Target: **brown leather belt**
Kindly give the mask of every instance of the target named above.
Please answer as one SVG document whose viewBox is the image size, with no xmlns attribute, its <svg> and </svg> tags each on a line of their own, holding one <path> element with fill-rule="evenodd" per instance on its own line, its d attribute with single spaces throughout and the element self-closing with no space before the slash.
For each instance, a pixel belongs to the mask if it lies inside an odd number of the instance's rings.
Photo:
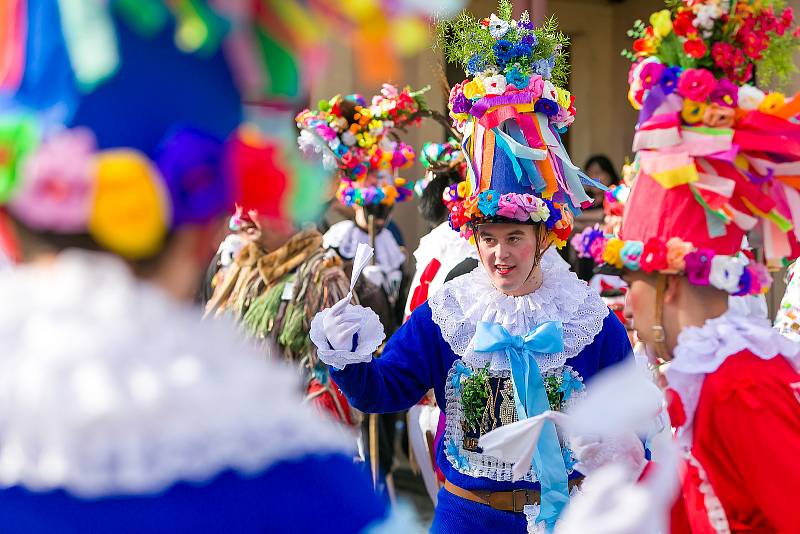
<svg viewBox="0 0 800 534">
<path fill-rule="evenodd" d="M 521 489 L 509 491 L 498 491 L 494 492 L 481 490 L 470 490 L 462 488 L 446 480 L 444 486 L 445 489 L 452 494 L 470 501 L 479 503 L 501 511 L 518 512 L 522 512 L 526 505 L 538 504 L 540 500 L 540 492 L 537 490 Z M 583 478 L 577 479 L 569 480 L 569 490 L 580 484 Z"/>
</svg>

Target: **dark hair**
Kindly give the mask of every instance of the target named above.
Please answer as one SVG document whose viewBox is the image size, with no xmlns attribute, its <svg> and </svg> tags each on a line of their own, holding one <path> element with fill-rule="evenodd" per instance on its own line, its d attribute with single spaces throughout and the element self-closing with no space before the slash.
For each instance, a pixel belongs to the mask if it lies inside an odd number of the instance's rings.
<svg viewBox="0 0 800 534">
<path fill-rule="evenodd" d="M 16 233 L 23 258 L 31 258 L 46 252 L 58 253 L 68 249 L 79 249 L 97 252 L 109 252 L 104 247 L 97 243 L 93 237 L 87 233 L 69 234 L 62 234 L 54 232 L 42 231 L 32 229 L 12 215 L 11 218 L 14 224 Z M 126 260 L 136 275 L 146 276 L 152 273 L 157 267 L 174 236 L 173 232 L 169 232 L 156 253 L 150 257 L 137 260 Z"/>
<path fill-rule="evenodd" d="M 418 210 L 425 220 L 433 224 L 438 224 L 447 219 L 449 213 L 446 205 L 444 204 L 442 196 L 445 189 L 454 184 L 458 184 L 462 179 L 460 174 L 456 169 L 432 170 L 433 175 L 432 179 L 422 193 L 419 199 Z"/>
<path fill-rule="evenodd" d="M 611 186 L 620 185 L 620 178 L 611 160 L 607 156 L 600 154 L 592 156 L 588 159 L 583 167 L 584 171 L 588 171 L 589 167 L 594 164 L 597 164 L 602 170 L 608 174 L 611 181 Z"/>
</svg>

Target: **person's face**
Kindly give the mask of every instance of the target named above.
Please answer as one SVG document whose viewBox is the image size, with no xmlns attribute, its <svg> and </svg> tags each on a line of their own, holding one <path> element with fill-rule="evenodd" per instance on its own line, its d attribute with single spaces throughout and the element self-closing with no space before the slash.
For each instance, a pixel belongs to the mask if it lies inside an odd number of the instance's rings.
<svg viewBox="0 0 800 534">
<path fill-rule="evenodd" d="M 648 355 L 654 354 L 652 347 L 654 343 L 654 333 L 652 328 L 656 322 L 656 276 L 640 272 L 632 272 L 626 271 L 623 278 L 629 287 L 626 295 L 624 313 L 626 321 L 631 325 L 640 341 L 646 345 Z"/>
<path fill-rule="evenodd" d="M 611 178 L 609 174 L 605 171 L 604 171 L 600 165 L 596 163 L 592 163 L 586 170 L 588 176 L 595 180 L 600 182 L 607 186 L 611 186 Z"/>
<path fill-rule="evenodd" d="M 537 260 L 537 248 L 538 234 L 534 226 L 525 224 L 490 223 L 480 225 L 477 232 L 476 241 L 480 258 L 489 276 L 493 286 L 503 293 L 512 296 L 520 296 L 530 293 L 536 289 L 537 280 L 533 273 Z"/>
<path fill-rule="evenodd" d="M 355 222 L 358 227 L 365 231 L 368 231 L 369 212 L 362 206 L 354 205 Z M 374 223 L 374 231 L 376 234 L 382 230 L 387 223 L 390 212 L 387 210 L 372 210 L 377 212 L 374 216 L 373 225 Z"/>
</svg>

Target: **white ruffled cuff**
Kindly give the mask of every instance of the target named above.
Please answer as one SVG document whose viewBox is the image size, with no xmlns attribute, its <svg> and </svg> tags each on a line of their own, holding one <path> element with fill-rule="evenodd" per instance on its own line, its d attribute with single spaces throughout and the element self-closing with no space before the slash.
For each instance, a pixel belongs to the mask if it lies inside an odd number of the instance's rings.
<svg viewBox="0 0 800 534">
<path fill-rule="evenodd" d="M 349 364 L 371 362 L 373 353 L 377 350 L 385 338 L 384 328 L 377 314 L 369 308 L 357 305 L 350 305 L 348 311 L 354 311 L 362 317 L 361 325 L 357 333 L 357 345 L 354 351 L 332 349 L 324 332 L 323 321 L 330 308 L 325 309 L 316 314 L 311 323 L 310 338 L 317 348 L 317 353 L 320 360 L 337 369 L 342 369 Z"/>
</svg>

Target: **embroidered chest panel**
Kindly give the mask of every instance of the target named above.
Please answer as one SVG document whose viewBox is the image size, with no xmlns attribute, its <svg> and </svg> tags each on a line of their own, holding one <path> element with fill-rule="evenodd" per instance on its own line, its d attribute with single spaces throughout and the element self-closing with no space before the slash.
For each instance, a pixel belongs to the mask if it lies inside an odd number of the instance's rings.
<svg viewBox="0 0 800 534">
<path fill-rule="evenodd" d="M 446 413 L 445 452 L 452 465 L 463 474 L 500 481 L 512 481 L 512 464 L 503 462 L 497 458 L 484 454 L 478 443 L 481 436 L 501 426 L 516 422 L 519 417 L 516 407 L 513 382 L 509 371 L 491 371 L 487 369 L 476 369 L 458 359 L 449 371 L 445 389 L 447 401 Z M 578 398 L 585 394 L 581 376 L 569 366 L 565 365 L 543 373 L 543 378 L 551 409 L 561 412 Z M 570 473 L 575 462 L 570 450 L 562 440 L 564 459 Z M 530 482 L 537 481 L 532 468 L 523 479 Z"/>
</svg>

